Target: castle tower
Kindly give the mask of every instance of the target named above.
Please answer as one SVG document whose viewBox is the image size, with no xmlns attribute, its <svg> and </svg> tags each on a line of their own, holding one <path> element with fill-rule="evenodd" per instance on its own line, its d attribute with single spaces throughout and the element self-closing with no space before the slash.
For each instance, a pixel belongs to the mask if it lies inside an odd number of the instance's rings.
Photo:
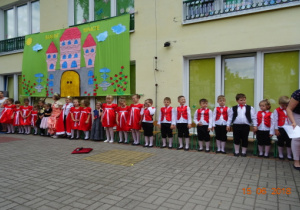
<svg viewBox="0 0 300 210">
<path fill-rule="evenodd" d="M 49 46 L 46 52 L 46 57 L 47 67 L 48 71 L 55 71 L 56 64 L 57 60 L 57 57 L 58 51 L 53 41 L 52 41 Z"/>
<path fill-rule="evenodd" d="M 72 28 L 69 28 L 65 30 L 60 39 L 60 66 L 61 70 L 67 70 L 78 69 L 80 68 L 81 48 L 81 34 L 80 30 L 76 27 Z"/>
<path fill-rule="evenodd" d="M 83 45 L 84 58 L 85 58 L 86 67 L 94 67 L 95 58 L 96 52 L 96 41 L 95 43 L 94 39 L 91 34 L 88 34 L 88 35 Z"/>
</svg>

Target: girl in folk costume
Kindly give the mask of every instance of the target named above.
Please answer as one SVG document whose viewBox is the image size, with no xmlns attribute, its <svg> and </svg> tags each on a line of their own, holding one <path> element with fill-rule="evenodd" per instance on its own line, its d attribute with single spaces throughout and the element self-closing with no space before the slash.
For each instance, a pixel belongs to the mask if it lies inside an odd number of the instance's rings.
<svg viewBox="0 0 300 210">
<path fill-rule="evenodd" d="M 153 116 L 155 113 L 156 110 L 153 106 L 152 108 L 153 100 L 151 99 L 147 99 L 146 101 L 145 99 L 144 107 L 141 111 L 142 121 L 142 126 L 144 131 L 145 143 L 144 147 L 153 147 Z"/>
<path fill-rule="evenodd" d="M 113 104 L 113 96 L 109 95 L 107 95 L 106 98 L 106 104 L 105 102 L 102 106 L 103 109 L 102 124 L 106 129 L 106 138 L 107 138 L 104 142 L 114 143 L 114 134 L 113 127 L 116 126 L 116 118 L 115 111 L 116 113 L 117 104 Z"/>
<path fill-rule="evenodd" d="M 213 114 L 213 128 L 215 131 L 216 137 L 217 149 L 216 153 L 219 153 L 226 154 L 225 148 L 227 139 L 227 130 L 226 130 L 229 112 L 229 109 L 226 105 L 225 107 L 226 99 L 224 95 L 220 95 L 217 99 L 219 106 L 214 109 Z"/>
<path fill-rule="evenodd" d="M 171 149 L 174 147 L 172 146 L 173 140 L 173 135 L 172 131 L 175 127 L 176 125 L 175 114 L 175 110 L 174 108 L 170 106 L 171 102 L 171 98 L 167 97 L 165 97 L 164 100 L 164 104 L 165 106 L 160 109 L 158 124 L 161 129 L 162 140 L 163 144 L 161 147 L 162 148 L 166 148 L 167 144 L 166 138 L 168 137 L 169 143 L 169 144 L 168 148 Z"/>
<path fill-rule="evenodd" d="M 34 108 L 33 109 L 31 113 L 31 125 L 34 129 L 34 135 L 37 135 L 37 131 L 38 131 L 36 124 L 38 117 L 38 106 L 36 105 L 32 107 Z"/>
<path fill-rule="evenodd" d="M 44 131 L 44 129 L 40 129 L 40 127 L 42 119 L 43 119 L 44 111 L 45 101 L 43 100 L 39 100 L 38 103 L 38 115 L 37 113 L 38 118 L 36 124 L 37 128 L 41 130 L 40 131 L 40 135 L 43 136 L 44 134 L 45 129 Z"/>
<path fill-rule="evenodd" d="M 52 98 L 54 101 L 52 104 L 52 111 L 51 115 L 48 120 L 48 131 L 52 138 L 58 138 L 57 134 L 58 135 L 60 135 L 64 133 L 64 127 L 63 123 L 58 121 L 59 118 L 62 111 L 62 103 L 59 101 L 58 100 L 60 99 L 60 95 L 56 93 L 55 93 Z"/>
<path fill-rule="evenodd" d="M 79 125 L 80 116 L 82 108 L 79 103 L 78 99 L 74 99 L 73 102 L 74 107 L 71 107 L 70 112 L 72 121 L 71 124 L 71 139 L 74 139 L 75 130 L 76 132 L 76 139 L 79 139 L 80 136 Z"/>
<path fill-rule="evenodd" d="M 128 120 L 130 109 L 130 107 L 126 105 L 126 99 L 123 97 L 122 96 L 119 100 L 119 102 L 120 106 L 116 108 L 116 114 L 117 112 L 116 118 L 117 126 L 117 130 L 119 133 L 119 139 L 120 137 L 119 143 L 122 143 L 123 141 L 123 135 L 124 137 L 124 142 L 125 144 L 128 143 L 128 133 L 127 133 L 130 129 L 128 125 Z"/>
<path fill-rule="evenodd" d="M 81 111 L 79 125 L 79 130 L 84 131 L 85 137 L 84 139 L 86 140 L 89 139 L 89 132 L 91 129 L 92 122 L 91 113 L 92 111 L 90 107 L 89 108 L 90 103 L 89 100 L 86 99 L 81 101 L 81 104 L 83 107 Z"/>
<path fill-rule="evenodd" d="M 52 112 L 51 104 L 49 103 L 44 106 L 44 111 L 42 117 L 41 123 L 40 125 L 41 131 L 45 132 L 43 131 L 45 131 L 47 132 L 42 134 L 44 135 L 48 135 L 48 122 Z"/>
<path fill-rule="evenodd" d="M 21 114 L 20 101 L 15 101 L 15 106 L 16 106 L 14 110 L 13 125 L 16 128 L 18 128 L 18 132 L 19 134 L 23 134 L 24 133 L 23 126 L 21 124 Z"/>
<path fill-rule="evenodd" d="M 289 121 L 288 121 L 286 109 L 289 103 L 290 99 L 289 97 L 285 96 L 281 96 L 279 99 L 279 103 L 280 107 L 276 108 L 273 112 L 272 128 L 275 130 L 275 135 L 277 136 L 278 142 L 278 155 L 280 160 L 284 160 L 283 149 L 285 144 L 286 147 L 288 160 L 293 160 L 292 156 L 291 143 L 291 139 L 286 132 L 282 126 L 289 125 Z"/>
<path fill-rule="evenodd" d="M 70 110 L 72 106 L 73 108 L 72 98 L 70 96 L 66 96 L 68 97 L 65 100 L 66 104 L 63 105 L 62 110 L 62 114 L 60 115 L 59 122 L 62 123 L 63 123 L 65 129 L 65 133 L 61 133 L 63 134 L 67 133 L 67 136 L 71 136 L 71 124 L 72 118 L 71 120 Z"/>
<path fill-rule="evenodd" d="M 31 124 L 31 116 L 32 108 L 34 107 L 30 106 L 29 105 L 29 99 L 24 99 L 24 105 L 20 107 L 21 109 L 21 123 L 24 127 L 24 134 L 30 134 Z"/>
<path fill-rule="evenodd" d="M 143 104 L 140 104 L 139 101 L 140 97 L 138 94 L 134 94 L 132 97 L 133 104 L 130 105 L 129 123 L 128 123 L 130 127 L 132 130 L 132 135 L 134 142 L 133 141 L 132 145 L 140 145 L 140 134 L 139 130 L 141 129 L 141 123 L 140 125 L 141 118 L 141 114 L 140 114 L 142 107 L 143 109 Z"/>
<path fill-rule="evenodd" d="M 94 121 L 93 121 L 91 133 L 91 138 L 89 139 L 96 140 L 102 140 L 104 137 L 104 128 L 102 126 L 101 120 L 103 112 L 102 108 L 101 107 L 101 102 L 97 102 L 96 104 L 96 108 L 93 112 L 93 117 Z"/>
<path fill-rule="evenodd" d="M 14 100 L 11 98 L 7 99 L 6 99 L 4 103 L 1 104 L 1 108 L 4 108 L 0 115 L 0 123 L 6 124 L 7 126 L 7 134 L 14 133 L 13 120 L 14 115 L 13 115 L 15 107 L 15 105 L 13 105 Z"/>
<path fill-rule="evenodd" d="M 261 111 L 257 111 L 257 117 L 258 129 L 256 133 L 258 144 L 259 153 L 258 156 L 268 158 L 271 145 L 271 138 L 274 132 L 274 129 L 271 129 L 271 123 L 272 113 L 268 110 L 270 110 L 271 106 L 270 102 L 266 99 L 262 100 L 259 104 Z"/>
</svg>

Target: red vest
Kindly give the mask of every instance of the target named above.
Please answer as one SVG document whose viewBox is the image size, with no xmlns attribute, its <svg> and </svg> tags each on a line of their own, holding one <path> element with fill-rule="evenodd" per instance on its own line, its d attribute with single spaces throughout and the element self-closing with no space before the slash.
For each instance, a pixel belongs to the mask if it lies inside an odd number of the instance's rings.
<svg viewBox="0 0 300 210">
<path fill-rule="evenodd" d="M 217 107 L 216 110 L 216 119 L 215 119 L 216 121 L 220 119 L 221 115 L 222 115 L 224 120 L 227 121 L 228 119 L 228 114 L 227 110 L 228 112 L 228 107 L 223 107 L 223 111 L 221 111 L 221 107 Z"/>
<path fill-rule="evenodd" d="M 181 117 L 181 116 L 185 119 L 187 120 L 188 119 L 187 112 L 187 106 L 182 106 L 184 107 L 179 106 L 181 107 L 177 107 L 177 119 L 178 121 Z"/>
<path fill-rule="evenodd" d="M 277 110 L 278 116 L 278 126 L 283 126 L 285 123 L 287 116 L 284 112 L 279 106 L 276 110 Z"/>
<path fill-rule="evenodd" d="M 266 126 L 270 128 L 271 126 L 271 117 L 272 113 L 270 112 L 265 112 L 264 119 L 264 123 Z M 262 122 L 263 117 L 262 112 L 263 111 L 259 111 L 257 114 L 257 122 L 259 127 Z"/>
<path fill-rule="evenodd" d="M 165 120 L 164 119 L 165 116 L 167 121 L 171 121 L 172 119 L 172 109 L 173 109 L 172 107 L 166 108 L 167 107 L 162 107 L 161 110 L 161 121 Z"/>
<path fill-rule="evenodd" d="M 144 116 L 146 121 L 153 121 L 152 115 L 150 115 L 150 111 L 147 109 L 145 109 L 144 112 Z"/>
<path fill-rule="evenodd" d="M 204 119 L 208 124 L 209 122 L 209 109 L 206 109 L 204 112 Z M 198 109 L 197 111 L 198 115 L 197 116 L 197 120 L 200 121 L 201 117 L 201 115 L 202 109 Z"/>
</svg>

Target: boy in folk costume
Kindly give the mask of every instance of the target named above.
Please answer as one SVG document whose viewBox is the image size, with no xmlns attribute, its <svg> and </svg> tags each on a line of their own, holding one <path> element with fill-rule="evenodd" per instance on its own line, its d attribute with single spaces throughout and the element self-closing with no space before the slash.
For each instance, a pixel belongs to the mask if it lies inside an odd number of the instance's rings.
<svg viewBox="0 0 300 210">
<path fill-rule="evenodd" d="M 176 121 L 176 125 L 178 132 L 179 147 L 176 149 L 180 150 L 183 149 L 183 136 L 185 139 L 185 146 L 184 150 L 187 151 L 189 150 L 189 130 L 191 127 L 192 120 L 191 119 L 191 112 L 190 107 L 189 107 L 185 105 L 186 101 L 185 97 L 181 95 L 181 96 L 178 97 L 179 106 L 177 107 L 175 117 Z"/>
<path fill-rule="evenodd" d="M 142 125 L 144 132 L 145 139 L 145 143 L 144 147 L 153 147 L 153 116 L 155 113 L 156 110 L 153 106 L 152 108 L 153 100 L 151 99 L 147 99 L 146 101 L 145 99 L 144 107 L 141 111 L 141 117 L 142 115 L 141 121 L 142 119 Z"/>
<path fill-rule="evenodd" d="M 168 148 L 171 149 L 174 147 L 172 146 L 173 140 L 173 135 L 172 130 L 175 128 L 176 124 L 175 112 L 176 112 L 174 108 L 170 106 L 171 102 L 171 100 L 169 97 L 165 97 L 164 100 L 164 104 L 165 106 L 160 109 L 159 117 L 158 122 L 158 126 L 159 126 L 161 130 L 162 140 L 163 146 L 162 144 L 161 148 L 166 148 L 167 144 L 166 138 L 168 137 L 169 143 L 169 144 Z"/>
</svg>

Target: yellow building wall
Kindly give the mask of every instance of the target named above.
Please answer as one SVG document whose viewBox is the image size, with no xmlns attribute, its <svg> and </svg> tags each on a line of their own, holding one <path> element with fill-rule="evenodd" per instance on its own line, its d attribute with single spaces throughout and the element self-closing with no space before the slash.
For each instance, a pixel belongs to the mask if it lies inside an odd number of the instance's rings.
<svg viewBox="0 0 300 210">
<path fill-rule="evenodd" d="M 0 75 L 2 74 L 6 74 L 21 73 L 22 69 L 22 65 L 23 53 L 15 53 L 17 54 L 12 54 L 0 56 Z"/>
<path fill-rule="evenodd" d="M 155 73 L 158 85 L 158 105 L 161 106 L 164 97 L 169 96 L 173 99 L 173 105 L 177 104 L 177 97 L 183 93 L 184 56 L 195 55 L 218 54 L 243 51 L 254 52 L 258 49 L 266 49 L 274 47 L 294 46 L 300 47 L 300 28 L 295 20 L 300 19 L 300 6 L 248 15 L 239 16 L 185 25 L 182 24 L 182 1 L 174 0 L 160 1 L 139 0 L 135 2 L 135 9 L 137 13 L 135 17 L 135 31 L 131 36 L 131 60 L 136 60 L 136 69 L 137 83 L 136 89 L 138 93 L 145 94 L 142 99 L 151 98 L 155 99 L 155 83 L 153 59 L 157 56 L 158 69 L 159 71 Z M 171 46 L 167 48 L 163 47 L 165 41 L 171 41 Z"/>
</svg>

